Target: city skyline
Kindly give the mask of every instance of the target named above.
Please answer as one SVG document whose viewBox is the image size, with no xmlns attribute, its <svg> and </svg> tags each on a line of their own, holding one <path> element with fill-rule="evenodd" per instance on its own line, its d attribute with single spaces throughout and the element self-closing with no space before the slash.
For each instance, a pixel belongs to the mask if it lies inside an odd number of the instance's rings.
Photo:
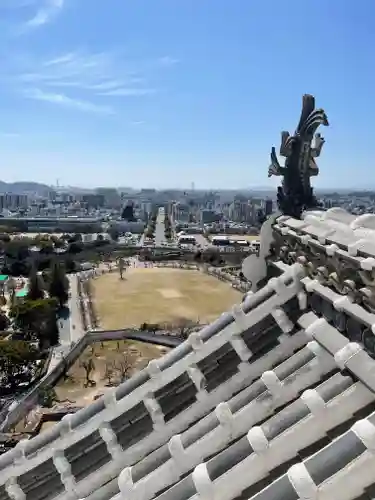
<svg viewBox="0 0 375 500">
<path fill-rule="evenodd" d="M 239 194 L 246 194 L 255 197 L 259 194 L 263 196 L 276 198 L 277 190 L 272 186 L 254 186 L 227 188 L 211 186 L 202 188 L 198 187 L 184 186 L 174 186 L 157 188 L 152 186 L 142 186 L 137 187 L 129 185 L 128 186 L 108 185 L 100 185 L 93 187 L 74 185 L 48 184 L 48 183 L 30 181 L 25 180 L 13 182 L 5 182 L 0 179 L 0 191 L 11 193 L 14 185 L 17 187 L 16 193 L 32 191 L 28 186 L 20 190 L 19 185 L 32 185 L 48 187 L 52 191 L 78 193 L 93 193 L 102 189 L 116 190 L 120 193 L 124 194 L 128 192 L 129 195 L 142 191 L 153 191 L 157 192 L 172 191 L 190 195 L 212 192 Z M 321 195 L 333 194 L 334 193 L 342 195 L 353 193 L 361 195 L 362 194 L 371 193 L 375 194 L 375 188 L 367 186 L 361 187 L 352 187 L 343 188 L 327 187 L 321 187 L 315 188 L 316 194 Z"/>
<path fill-rule="evenodd" d="M 255 4 L 242 0 L 230 4 L 223 0 L 205 3 L 165 0 L 152 4 L 145 0 L 134 3 L 112 0 L 105 5 L 84 0 L 0 0 L 0 33 L 2 70 L 0 74 L 0 161 L 3 167 L 1 179 L 8 182 L 26 180 L 53 184 L 57 176 L 62 184 L 92 188 L 97 186 L 128 185 L 133 187 L 186 188 L 194 182 L 197 189 L 275 189 L 281 179 L 266 180 L 271 146 L 279 147 L 281 130 L 294 131 L 303 93 L 315 94 L 317 106 L 326 110 L 331 125 L 323 133 L 327 141 L 319 162 L 320 175 L 313 183 L 315 188 L 338 189 L 371 189 L 372 139 L 375 135 L 375 127 L 371 120 L 374 103 L 371 98 L 374 77 L 370 63 L 373 38 L 371 23 L 375 9 L 371 0 L 364 0 L 359 4 L 317 1 L 310 7 L 291 0 L 287 7 L 273 1 Z"/>
</svg>

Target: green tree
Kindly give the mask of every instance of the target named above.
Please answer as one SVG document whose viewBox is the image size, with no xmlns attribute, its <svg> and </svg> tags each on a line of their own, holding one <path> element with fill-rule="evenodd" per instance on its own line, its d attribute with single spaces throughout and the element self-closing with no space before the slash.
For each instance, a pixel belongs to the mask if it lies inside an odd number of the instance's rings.
<svg viewBox="0 0 375 500">
<path fill-rule="evenodd" d="M 33 266 L 31 269 L 29 277 L 28 293 L 27 294 L 28 299 L 33 300 L 38 300 L 44 298 L 44 291 L 41 285 L 41 281 L 37 273 L 37 269 Z"/>
<path fill-rule="evenodd" d="M 72 272 L 76 271 L 76 264 L 74 260 L 69 256 L 66 256 L 65 261 L 65 268 L 67 272 Z"/>
<path fill-rule="evenodd" d="M 49 290 L 48 290 L 51 297 L 55 297 L 61 309 L 65 305 L 68 300 L 69 296 L 68 292 L 69 290 L 69 281 L 66 275 L 65 270 L 61 263 L 53 262 L 50 273 Z"/>
<path fill-rule="evenodd" d="M 82 243 L 73 241 L 73 242 L 70 243 L 67 250 L 69 254 L 77 254 L 83 251 L 83 245 Z"/>
<path fill-rule="evenodd" d="M 32 340 L 37 339 L 42 350 L 58 343 L 59 337 L 56 312 L 57 312 L 57 301 L 52 297 L 47 299 L 16 301 L 10 309 L 10 316 L 13 320 L 14 327 L 19 331 L 23 333 L 25 340 Z"/>
<path fill-rule="evenodd" d="M 108 229 L 108 233 L 111 239 L 115 241 L 117 241 L 119 239 L 120 233 L 118 229 L 116 227 L 112 226 Z"/>
<path fill-rule="evenodd" d="M 54 387 L 45 387 L 38 391 L 38 404 L 43 407 L 47 408 L 51 408 L 53 407 L 55 403 L 72 402 L 68 399 L 64 399 L 63 401 L 59 400 L 58 396 Z"/>
<path fill-rule="evenodd" d="M 40 246 L 40 252 L 47 255 L 51 255 L 53 253 L 54 247 L 53 242 L 50 240 L 42 240 L 40 243 L 39 248 Z"/>
<path fill-rule="evenodd" d="M 0 312 L 0 331 L 5 331 L 8 329 L 10 322 L 8 317 L 2 312 Z"/>
<path fill-rule="evenodd" d="M 171 240 L 172 233 L 171 235 L 171 230 L 170 228 L 166 228 L 164 232 L 165 236 L 165 238 L 169 240 L 170 238 Z"/>
<path fill-rule="evenodd" d="M 55 249 L 56 248 L 63 248 L 67 245 L 66 244 L 65 240 L 61 237 L 62 238 L 53 237 L 53 241 Z"/>
<path fill-rule="evenodd" d="M 58 401 L 57 395 L 54 388 L 52 387 L 46 387 L 43 389 L 38 393 L 39 405 L 46 408 L 52 408 L 54 404 L 54 403 Z"/>
<path fill-rule="evenodd" d="M 34 378 L 37 362 L 40 358 L 40 353 L 33 345 L 28 342 L 17 340 L 7 341 L 9 340 L 0 341 L 0 393 L 6 394 L 17 389 L 20 383 L 25 382 L 29 382 Z"/>
<path fill-rule="evenodd" d="M 6 245 L 5 250 L 5 255 L 6 257 L 20 261 L 26 259 L 30 256 L 29 246 L 25 240 L 13 239 Z"/>
<path fill-rule="evenodd" d="M 7 228 L 1 227 L 0 228 L 0 240 L 7 243 L 11 241 L 9 234 L 7 234 L 4 230 L 4 229 L 7 230 Z"/>
</svg>

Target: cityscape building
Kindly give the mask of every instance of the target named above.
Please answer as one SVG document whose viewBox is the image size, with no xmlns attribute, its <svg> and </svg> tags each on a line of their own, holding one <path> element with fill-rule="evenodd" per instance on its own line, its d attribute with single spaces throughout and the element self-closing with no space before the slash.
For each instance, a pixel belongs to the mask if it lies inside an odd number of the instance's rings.
<svg viewBox="0 0 375 500">
<path fill-rule="evenodd" d="M 15 211 L 18 209 L 26 209 L 28 206 L 28 197 L 26 194 L 6 193 L 2 193 L 0 196 L 0 210 L 9 209 L 7 210 Z"/>
</svg>

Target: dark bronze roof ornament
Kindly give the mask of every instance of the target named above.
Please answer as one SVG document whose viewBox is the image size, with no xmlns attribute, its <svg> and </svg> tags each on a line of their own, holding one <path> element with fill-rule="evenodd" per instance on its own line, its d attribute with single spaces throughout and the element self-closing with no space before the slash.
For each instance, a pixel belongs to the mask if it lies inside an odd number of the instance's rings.
<svg viewBox="0 0 375 500">
<path fill-rule="evenodd" d="M 323 109 L 315 109 L 315 98 L 308 94 L 303 96 L 302 112 L 298 126 L 293 136 L 286 132 L 282 132 L 280 155 L 286 158 L 284 167 L 280 166 L 274 146 L 271 151 L 271 163 L 268 173 L 269 178 L 273 175 L 283 176 L 282 186 L 278 187 L 277 200 L 280 211 L 284 214 L 299 218 L 304 210 L 318 206 L 310 182 L 310 177 L 318 174 L 319 170 L 314 158 L 319 157 L 324 143 L 324 138 L 319 134 L 314 134 L 320 125 L 328 126 L 328 119 Z"/>
</svg>

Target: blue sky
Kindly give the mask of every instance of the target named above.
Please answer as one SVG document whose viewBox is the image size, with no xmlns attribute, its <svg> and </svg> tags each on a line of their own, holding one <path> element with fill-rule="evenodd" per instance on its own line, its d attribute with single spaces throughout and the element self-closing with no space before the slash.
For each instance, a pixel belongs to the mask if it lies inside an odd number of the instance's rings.
<svg viewBox="0 0 375 500">
<path fill-rule="evenodd" d="M 0 1 L 0 178 L 7 181 L 28 180 L 83 186 L 189 187 L 194 181 L 196 188 L 236 188 L 277 185 L 279 179 L 267 180 L 270 147 L 279 145 L 281 129 L 293 131 L 298 122 L 302 93 L 314 93 L 318 105 L 326 110 L 331 126 L 321 131 L 327 140 L 319 164 L 321 173 L 314 185 L 322 187 L 375 187 L 373 144 L 375 140 L 375 77 L 373 49 L 375 45 L 375 0 L 285 0 L 4 0 Z"/>
</svg>

